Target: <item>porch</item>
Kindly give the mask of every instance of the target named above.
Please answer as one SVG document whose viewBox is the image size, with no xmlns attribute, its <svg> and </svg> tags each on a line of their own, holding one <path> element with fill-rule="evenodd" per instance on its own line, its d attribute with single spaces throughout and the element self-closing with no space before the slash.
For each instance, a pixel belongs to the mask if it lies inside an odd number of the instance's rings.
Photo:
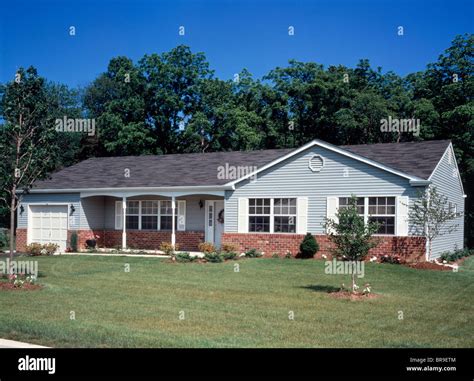
<svg viewBox="0 0 474 381">
<path fill-rule="evenodd" d="M 68 246 L 71 235 L 75 230 L 78 238 L 78 249 L 84 249 L 87 240 L 95 239 L 98 247 L 106 248 L 146 250 L 159 250 L 161 244 L 165 242 L 177 245 L 179 250 L 192 251 L 198 251 L 199 244 L 203 242 L 212 242 L 216 247 L 220 247 L 221 239 L 224 229 L 224 195 L 222 191 L 205 191 L 192 193 L 178 192 L 142 193 L 132 192 L 118 194 L 114 193 L 81 193 L 81 201 L 79 230 L 68 229 Z"/>
</svg>

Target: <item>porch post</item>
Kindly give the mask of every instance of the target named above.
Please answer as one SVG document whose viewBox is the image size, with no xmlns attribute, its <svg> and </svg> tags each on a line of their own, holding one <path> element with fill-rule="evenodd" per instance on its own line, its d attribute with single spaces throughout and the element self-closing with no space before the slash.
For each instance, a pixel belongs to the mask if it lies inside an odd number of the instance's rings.
<svg viewBox="0 0 474 381">
<path fill-rule="evenodd" d="M 171 242 L 173 246 L 174 248 L 176 244 L 175 227 L 175 209 L 176 207 L 175 196 L 172 196 L 172 229 Z"/>
<path fill-rule="evenodd" d="M 123 219 L 122 223 L 123 227 L 122 232 L 122 249 L 125 250 L 127 246 L 126 231 L 126 196 L 123 196 L 122 201 L 122 215 Z"/>
</svg>

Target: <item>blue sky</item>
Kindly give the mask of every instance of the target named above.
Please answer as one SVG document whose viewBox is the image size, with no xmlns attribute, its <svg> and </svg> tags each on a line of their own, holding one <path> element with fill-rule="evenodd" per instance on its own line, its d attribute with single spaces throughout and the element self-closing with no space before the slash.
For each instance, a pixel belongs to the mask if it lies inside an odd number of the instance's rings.
<svg viewBox="0 0 474 381">
<path fill-rule="evenodd" d="M 342 64 L 353 67 L 360 58 L 368 58 L 373 67 L 381 66 L 384 71 L 392 70 L 401 75 L 424 69 L 427 63 L 433 62 L 457 34 L 472 33 L 474 14 L 474 1 L 450 0 L 419 1 L 395 0 L 328 1 L 238 0 L 233 1 L 199 0 L 195 1 L 107 0 L 84 1 L 58 0 L 37 1 L 3 0 L 0 5 L 0 82 L 11 80 L 18 67 L 33 65 L 48 79 L 74 86 L 85 86 L 104 70 L 113 56 L 124 55 L 136 61 L 146 53 L 161 53 L 181 44 L 189 45 L 195 52 L 204 52 L 218 77 L 228 79 L 245 67 L 256 77 L 261 77 L 274 67 L 286 65 L 289 59 L 318 62 L 325 65 Z M 69 26 L 76 26 L 76 37 L 69 36 Z M 397 36 L 397 26 L 404 26 L 404 36 Z M 288 26 L 295 27 L 295 36 L 288 36 Z M 185 26 L 185 36 L 178 36 L 179 26 Z"/>
</svg>

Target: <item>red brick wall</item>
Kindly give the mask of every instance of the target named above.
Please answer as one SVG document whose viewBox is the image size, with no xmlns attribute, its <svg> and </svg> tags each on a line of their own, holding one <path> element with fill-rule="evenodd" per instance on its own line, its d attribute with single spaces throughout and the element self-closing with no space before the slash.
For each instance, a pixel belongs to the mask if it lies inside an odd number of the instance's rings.
<svg viewBox="0 0 474 381">
<path fill-rule="evenodd" d="M 24 252 L 27 244 L 27 229 L 16 229 L 16 251 L 19 252 Z"/>
<path fill-rule="evenodd" d="M 171 242 L 171 231 L 127 231 L 127 244 L 128 248 L 154 250 L 158 250 L 162 242 Z M 204 232 L 200 231 L 176 231 L 176 242 L 179 246 L 179 250 L 197 251 L 199 243 L 204 242 Z M 103 232 L 103 245 L 110 248 L 117 247 L 121 247 L 122 241 L 122 231 L 112 231 L 108 230 Z"/>
<path fill-rule="evenodd" d="M 230 244 L 236 246 L 239 252 L 244 252 L 250 249 L 255 248 L 263 252 L 265 257 L 271 257 L 274 253 L 284 257 L 288 251 L 295 257 L 299 251 L 299 246 L 304 236 L 299 234 L 270 234 L 248 233 L 224 233 L 222 237 L 222 243 Z M 382 256 L 386 254 L 391 255 L 399 255 L 408 260 L 419 259 L 424 261 L 425 243 L 425 237 L 407 237 L 381 236 L 375 238 L 379 240 L 379 245 L 370 251 L 368 255 Z M 320 248 L 315 258 L 319 258 L 323 255 L 331 257 L 331 249 L 332 245 L 327 235 L 314 235 Z"/>
</svg>

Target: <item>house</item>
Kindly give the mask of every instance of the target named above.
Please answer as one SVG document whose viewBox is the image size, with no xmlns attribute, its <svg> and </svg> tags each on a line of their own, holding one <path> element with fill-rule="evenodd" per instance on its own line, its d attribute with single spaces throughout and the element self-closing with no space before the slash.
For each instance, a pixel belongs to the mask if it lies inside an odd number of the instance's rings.
<svg viewBox="0 0 474 381">
<path fill-rule="evenodd" d="M 449 198 L 450 206 L 460 212 L 464 211 L 464 193 L 452 145 L 449 140 L 365 145 L 336 146 L 317 139 L 297 149 L 276 149 L 247 152 L 227 152 L 91 158 L 53 174 L 50 179 L 36 182 L 32 190 L 22 198 L 18 213 L 17 248 L 22 251 L 28 242 L 55 242 L 64 251 L 69 244 L 71 232 L 76 231 L 81 249 L 87 239 L 96 239 L 99 246 L 145 249 L 158 249 L 162 242 L 178 243 L 181 250 L 196 251 L 200 242 L 212 242 L 218 247 L 224 243 L 235 245 L 240 252 L 255 247 L 270 256 L 276 253 L 282 256 L 289 252 L 296 254 L 305 232 L 314 233 L 320 245 L 320 255 L 328 252 L 329 244 L 323 224 L 354 194 L 359 197 L 359 210 L 366 220 L 377 220 L 380 224 L 379 234 L 381 242 L 372 254 L 398 254 L 406 257 L 426 255 L 426 241 L 419 229 L 408 221 L 408 209 L 415 201 L 419 193 L 431 184 Z M 438 257 L 441 252 L 463 247 L 463 220 L 460 216 L 458 230 L 433 241 L 433 257 Z"/>
</svg>

